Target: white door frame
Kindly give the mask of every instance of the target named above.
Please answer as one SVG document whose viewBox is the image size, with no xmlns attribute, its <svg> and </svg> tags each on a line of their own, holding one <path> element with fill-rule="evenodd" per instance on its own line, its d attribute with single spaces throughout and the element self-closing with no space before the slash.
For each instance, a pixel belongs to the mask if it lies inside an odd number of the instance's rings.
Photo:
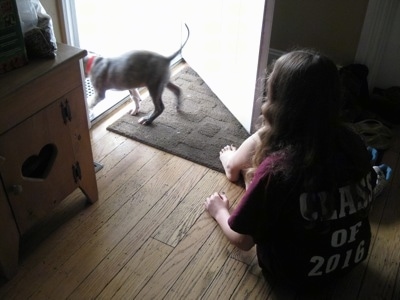
<svg viewBox="0 0 400 300">
<path fill-rule="evenodd" d="M 255 84 L 255 88 L 254 103 L 251 121 L 251 125 L 250 132 L 253 133 L 258 129 L 259 118 L 261 114 L 262 99 L 259 98 L 259 93 L 256 91 L 261 88 L 265 91 L 265 87 L 264 85 L 265 81 L 263 79 L 261 84 L 258 84 L 261 79 L 265 78 L 268 64 L 268 60 L 270 49 L 270 42 L 272 29 L 274 10 L 275 4 L 275 0 L 266 0 L 264 9 L 264 13 L 262 31 L 260 39 L 260 47 L 258 63 L 257 76 L 256 74 L 257 81 Z"/>
<path fill-rule="evenodd" d="M 79 48 L 80 47 L 79 40 L 78 30 L 76 25 L 77 23 L 75 11 L 75 0 L 61 0 L 62 18 L 63 18 L 65 34 L 66 43 L 72 46 L 78 47 Z"/>
</svg>

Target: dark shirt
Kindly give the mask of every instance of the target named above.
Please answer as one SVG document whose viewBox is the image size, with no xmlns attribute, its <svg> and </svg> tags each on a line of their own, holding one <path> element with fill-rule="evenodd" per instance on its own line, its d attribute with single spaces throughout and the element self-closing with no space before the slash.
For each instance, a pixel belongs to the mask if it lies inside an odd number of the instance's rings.
<svg viewBox="0 0 400 300">
<path fill-rule="evenodd" d="M 371 236 L 368 214 L 373 195 L 374 180 L 373 173 L 368 154 L 362 142 L 355 139 L 353 135 L 348 135 L 349 147 L 360 154 L 349 157 L 339 152 L 333 166 L 339 175 L 335 179 L 338 187 L 329 192 L 323 189 L 312 192 L 305 192 L 298 178 L 284 178 L 283 174 L 275 171 L 277 165 L 292 163 L 290 156 L 284 151 L 278 151 L 268 156 L 259 167 L 247 191 L 227 222 L 235 232 L 252 236 L 256 244 L 259 264 L 264 271 L 270 275 L 286 278 L 290 282 L 300 285 L 306 285 L 328 280 L 346 273 L 365 259 L 368 253 Z"/>
</svg>

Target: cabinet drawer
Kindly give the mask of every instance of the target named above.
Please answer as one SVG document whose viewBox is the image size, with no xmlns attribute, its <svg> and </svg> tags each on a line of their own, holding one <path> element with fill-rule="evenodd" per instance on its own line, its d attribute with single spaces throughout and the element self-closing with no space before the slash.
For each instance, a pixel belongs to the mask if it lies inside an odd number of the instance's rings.
<svg viewBox="0 0 400 300">
<path fill-rule="evenodd" d="M 52 103 L 75 88 L 82 85 L 82 77 L 80 71 L 80 65 L 72 62 L 67 62 L 58 68 L 30 81 L 22 88 L 7 96 L 0 98 L 1 110 L 8 113 L 2 113 L 0 120 L 0 133 L 3 133 Z"/>
</svg>

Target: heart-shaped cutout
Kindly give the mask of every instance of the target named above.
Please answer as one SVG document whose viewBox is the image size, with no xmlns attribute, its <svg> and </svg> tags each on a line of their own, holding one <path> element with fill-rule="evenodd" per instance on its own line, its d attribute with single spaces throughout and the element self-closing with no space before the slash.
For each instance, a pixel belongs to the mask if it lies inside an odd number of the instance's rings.
<svg viewBox="0 0 400 300">
<path fill-rule="evenodd" d="M 46 144 L 40 151 L 39 155 L 33 155 L 27 158 L 22 165 L 21 169 L 23 177 L 38 179 L 45 179 L 48 175 L 52 167 L 54 162 L 57 155 L 57 149 L 55 145 L 51 144 Z"/>
</svg>

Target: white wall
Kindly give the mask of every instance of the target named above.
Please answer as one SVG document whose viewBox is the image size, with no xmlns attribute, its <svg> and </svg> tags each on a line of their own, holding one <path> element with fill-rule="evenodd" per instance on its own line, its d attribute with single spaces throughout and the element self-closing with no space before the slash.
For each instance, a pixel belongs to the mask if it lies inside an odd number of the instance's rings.
<svg viewBox="0 0 400 300">
<path fill-rule="evenodd" d="M 397 11 L 391 27 L 391 31 L 388 38 L 387 43 L 381 63 L 377 73 L 375 85 L 377 87 L 384 88 L 388 88 L 392 86 L 400 86 L 400 4 L 397 8 Z"/>
<path fill-rule="evenodd" d="M 368 5 L 363 28 L 358 46 L 355 62 L 366 65 L 369 69 L 368 81 L 371 92 L 374 87 L 387 88 L 393 86 L 400 86 L 400 42 L 399 38 L 400 34 L 400 1 L 396 0 L 370 0 Z"/>
</svg>

